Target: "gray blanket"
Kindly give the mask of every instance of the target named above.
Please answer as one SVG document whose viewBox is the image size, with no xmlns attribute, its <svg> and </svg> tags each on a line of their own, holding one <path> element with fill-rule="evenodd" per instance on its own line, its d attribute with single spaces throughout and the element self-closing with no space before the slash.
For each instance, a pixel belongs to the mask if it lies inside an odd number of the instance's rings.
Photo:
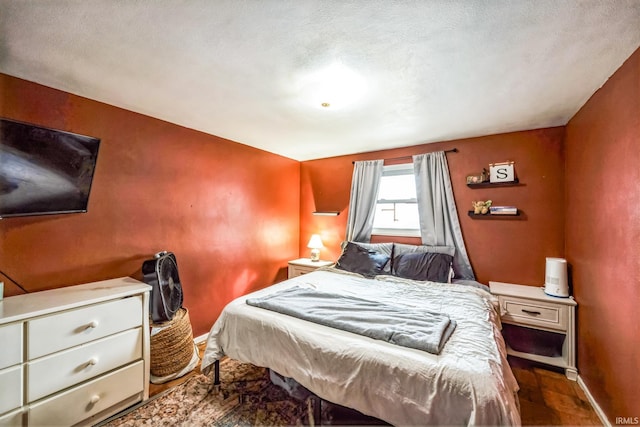
<svg viewBox="0 0 640 427">
<path fill-rule="evenodd" d="M 457 324 L 445 314 L 429 312 L 415 307 L 398 306 L 347 296 L 298 287 L 293 287 L 263 297 L 246 299 L 247 304 L 299 318 L 326 326 L 351 332 L 397 345 L 420 350 L 438 355 L 455 328 Z"/>
</svg>

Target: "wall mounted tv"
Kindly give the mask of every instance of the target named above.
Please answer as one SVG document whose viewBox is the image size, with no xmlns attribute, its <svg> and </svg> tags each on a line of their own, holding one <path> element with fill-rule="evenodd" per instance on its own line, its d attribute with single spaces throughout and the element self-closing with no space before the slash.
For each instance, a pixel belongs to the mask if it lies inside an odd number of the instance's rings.
<svg viewBox="0 0 640 427">
<path fill-rule="evenodd" d="M 12 120 L 0 118 L 0 218 L 24 216 L 86 212 L 100 143 L 99 139 Z"/>
</svg>

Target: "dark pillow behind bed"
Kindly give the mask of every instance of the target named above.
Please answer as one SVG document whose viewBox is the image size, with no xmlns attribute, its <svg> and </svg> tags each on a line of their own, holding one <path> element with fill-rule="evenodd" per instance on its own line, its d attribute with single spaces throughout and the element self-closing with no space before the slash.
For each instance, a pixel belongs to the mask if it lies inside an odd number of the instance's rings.
<svg viewBox="0 0 640 427">
<path fill-rule="evenodd" d="M 440 246 L 418 245 L 403 244 L 399 243 L 395 243 L 393 251 L 396 256 L 401 254 L 408 253 L 422 253 L 426 252 L 447 254 L 454 257 L 456 248 L 451 246 Z"/>
<path fill-rule="evenodd" d="M 336 267 L 350 272 L 361 274 L 366 277 L 372 277 L 384 273 L 384 268 L 391 258 L 386 255 L 350 242 L 348 242 L 345 247 L 341 256 L 336 263 Z"/>
<path fill-rule="evenodd" d="M 430 253 L 409 253 L 401 254 L 395 257 L 392 270 L 392 274 L 399 277 L 415 280 L 424 281 L 431 281 L 445 283 L 449 282 L 449 276 L 451 265 L 453 258 L 450 254 Z"/>
<path fill-rule="evenodd" d="M 393 265 L 396 261 L 397 256 L 404 254 L 411 253 L 439 253 L 449 255 L 454 257 L 456 248 L 451 246 L 441 246 L 419 245 L 403 244 L 399 243 L 395 243 L 393 250 L 393 257 L 391 262 L 393 270 Z M 450 272 L 452 278 L 454 276 L 453 271 L 451 267 Z M 449 283 L 450 279 L 448 278 L 445 282 Z"/>
<path fill-rule="evenodd" d="M 392 258 L 394 243 L 391 242 L 387 243 L 374 243 L 354 242 L 344 241 L 341 246 L 343 251 L 347 244 L 350 243 L 355 244 L 362 247 L 366 249 L 372 250 L 381 254 L 386 255 L 391 259 Z M 383 274 L 391 274 L 391 262 L 388 262 L 385 266 L 383 270 Z"/>
</svg>

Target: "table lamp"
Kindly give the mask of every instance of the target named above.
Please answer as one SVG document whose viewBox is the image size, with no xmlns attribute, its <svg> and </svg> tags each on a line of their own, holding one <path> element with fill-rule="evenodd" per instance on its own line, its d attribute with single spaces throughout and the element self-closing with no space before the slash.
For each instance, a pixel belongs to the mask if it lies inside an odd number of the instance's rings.
<svg viewBox="0 0 640 427">
<path fill-rule="evenodd" d="M 319 261 L 320 249 L 324 247 L 321 238 L 319 234 L 313 234 L 310 239 L 307 247 L 311 249 L 311 255 L 310 257 L 311 261 L 315 262 Z"/>
</svg>

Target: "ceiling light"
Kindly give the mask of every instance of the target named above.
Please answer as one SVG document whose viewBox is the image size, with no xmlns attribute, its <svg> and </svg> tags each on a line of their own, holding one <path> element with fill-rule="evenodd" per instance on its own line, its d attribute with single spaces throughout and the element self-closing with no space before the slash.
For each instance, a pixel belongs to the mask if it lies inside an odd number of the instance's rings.
<svg viewBox="0 0 640 427">
<path fill-rule="evenodd" d="M 318 106 L 335 109 L 354 106 L 362 99 L 366 92 L 366 84 L 364 79 L 360 75 L 349 68 L 338 62 L 334 63 L 324 68 L 301 77 L 298 84 L 299 96 L 304 103 L 313 106 Z"/>
</svg>

